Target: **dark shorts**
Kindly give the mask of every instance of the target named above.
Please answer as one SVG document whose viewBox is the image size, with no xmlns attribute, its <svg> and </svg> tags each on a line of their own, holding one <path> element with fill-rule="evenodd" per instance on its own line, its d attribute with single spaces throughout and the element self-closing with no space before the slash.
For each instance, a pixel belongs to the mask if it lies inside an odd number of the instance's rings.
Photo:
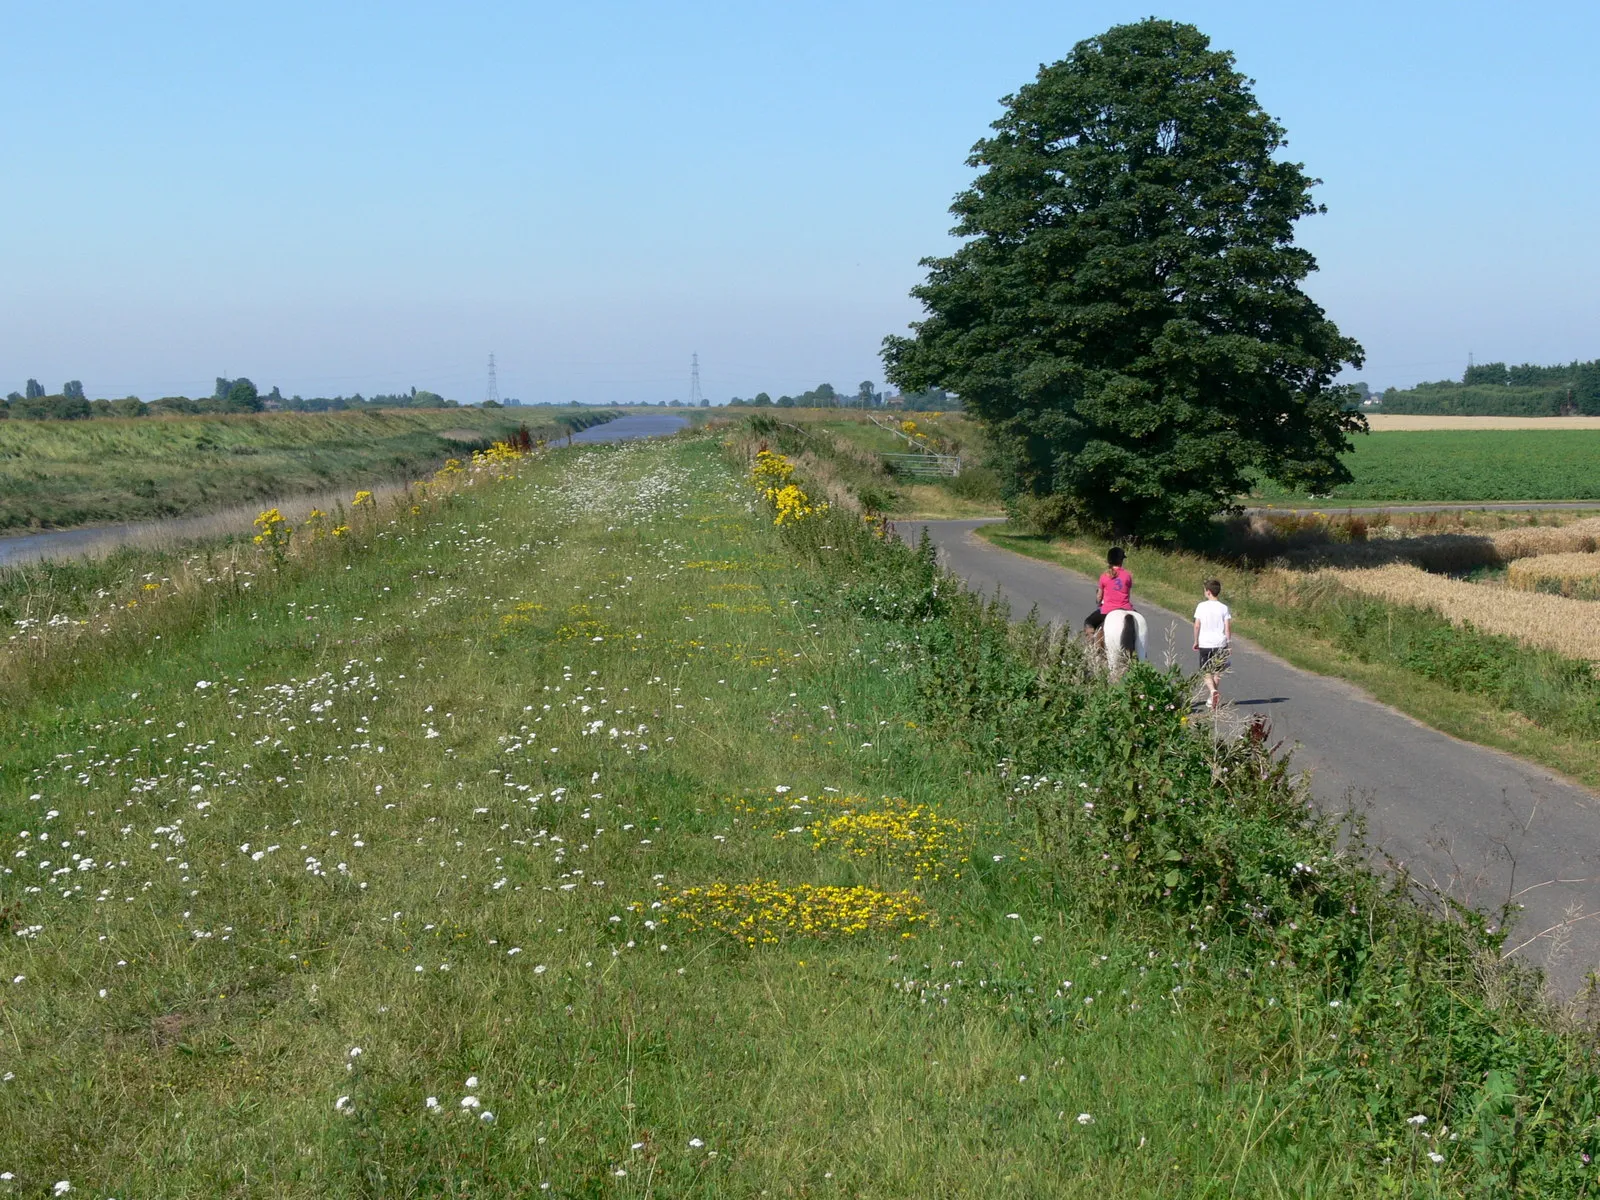
<svg viewBox="0 0 1600 1200">
<path fill-rule="evenodd" d="M 1085 618 L 1084 627 L 1098 630 L 1102 628 L 1106 619 L 1111 614 L 1101 612 L 1098 608 Z M 1133 609 L 1114 609 L 1113 612 L 1120 611 L 1133 612 Z"/>
<path fill-rule="evenodd" d="M 1203 674 L 1220 674 L 1227 670 L 1229 665 L 1229 652 L 1227 647 L 1199 648 L 1199 671 Z"/>
</svg>

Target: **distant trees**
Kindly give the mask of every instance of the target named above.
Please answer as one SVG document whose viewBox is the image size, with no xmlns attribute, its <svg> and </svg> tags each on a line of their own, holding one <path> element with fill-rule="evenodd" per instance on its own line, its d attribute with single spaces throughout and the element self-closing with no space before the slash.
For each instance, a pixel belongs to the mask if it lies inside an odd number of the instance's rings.
<svg viewBox="0 0 1600 1200">
<path fill-rule="evenodd" d="M 81 380 L 68 380 L 59 395 L 48 395 L 35 378 L 27 380 L 23 393 L 10 392 L 0 404 L 0 420 L 11 416 L 26 419 L 67 419 L 206 414 L 243 414 L 274 410 L 310 412 L 332 412 L 359 409 L 403 408 L 447 409 L 461 406 L 433 391 L 413 387 L 406 393 L 365 397 L 361 395 L 305 398 L 298 395 L 284 397 L 276 385 L 265 394 L 247 377 L 218 377 L 212 395 L 203 397 L 168 396 L 146 403 L 135 397 L 89 400 Z M 529 407 L 553 407 L 544 403 Z"/>
<path fill-rule="evenodd" d="M 19 401 L 11 402 L 9 415 L 13 418 L 39 420 L 68 420 L 88 418 L 92 412 L 89 402 L 79 397 L 68 397 L 64 395 L 25 397 Z"/>
<path fill-rule="evenodd" d="M 883 395 L 874 390 L 871 381 L 863 381 L 853 395 L 840 394 L 830 383 L 822 383 L 810 390 L 795 396 L 783 395 L 774 401 L 765 391 L 750 399 L 732 398 L 729 402 L 730 407 L 780 407 L 789 408 L 882 407 Z"/>
<path fill-rule="evenodd" d="M 1459 382 L 1449 380 L 1419 384 L 1409 389 L 1389 388 L 1382 396 L 1383 412 L 1401 414 L 1515 416 L 1600 415 L 1600 359 L 1547 367 L 1526 363 L 1510 367 L 1504 362 L 1477 364 L 1467 368 Z"/>
<path fill-rule="evenodd" d="M 215 411 L 234 413 L 262 412 L 263 404 L 256 386 L 250 379 L 242 377 L 234 380 L 218 377 L 213 397 Z"/>
</svg>

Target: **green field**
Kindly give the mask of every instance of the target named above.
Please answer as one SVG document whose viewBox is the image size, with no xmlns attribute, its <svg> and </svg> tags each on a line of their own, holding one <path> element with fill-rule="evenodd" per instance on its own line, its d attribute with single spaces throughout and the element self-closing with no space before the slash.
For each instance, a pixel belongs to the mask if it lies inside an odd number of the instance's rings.
<svg viewBox="0 0 1600 1200">
<path fill-rule="evenodd" d="M 1253 499 L 1270 503 L 1402 503 L 1600 499 L 1600 430 L 1520 430 L 1474 431 L 1436 430 L 1431 431 L 1374 433 L 1355 437 L 1355 451 L 1346 461 L 1355 479 L 1326 496 L 1299 495 L 1273 486 L 1264 487 Z"/>
<path fill-rule="evenodd" d="M 1595 1184 L 1597 1090 L 1578 1039 L 1548 1034 L 1482 931 L 1430 922 L 1347 857 L 1253 742 L 1216 744 L 1187 724 L 1186 683 L 1142 668 L 1116 688 L 1085 679 L 1073 657 L 1001 622 L 854 514 L 837 510 L 778 528 L 712 437 L 663 444 L 562 450 L 505 478 L 457 477 L 411 508 L 358 513 L 351 535 L 241 560 L 193 555 L 82 567 L 6 648 L 0 807 L 0 1195 L 45 1195 L 57 1180 L 93 1196 L 1447 1196 L 1466 1192 L 1582 1195 Z"/>
<path fill-rule="evenodd" d="M 277 499 L 340 485 L 410 479 L 442 461 L 509 434 L 525 421 L 536 436 L 555 437 L 606 418 L 606 409 L 536 410 L 459 408 L 448 410 L 390 410 L 319 414 L 279 413 L 227 416 L 0 422 L 0 531 L 154 519 Z"/>
</svg>

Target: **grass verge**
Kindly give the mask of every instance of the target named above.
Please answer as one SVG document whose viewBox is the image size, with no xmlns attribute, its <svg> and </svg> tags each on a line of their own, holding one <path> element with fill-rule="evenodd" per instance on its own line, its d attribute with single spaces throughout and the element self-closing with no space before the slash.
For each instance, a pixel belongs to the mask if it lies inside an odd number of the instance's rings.
<svg viewBox="0 0 1600 1200">
<path fill-rule="evenodd" d="M 1106 1196 L 1581 1194 L 1595 1185 L 1597 1095 L 1585 1037 L 1555 1032 L 1477 921 L 1431 921 L 1336 842 L 1258 745 L 1216 746 L 1190 730 L 1174 697 L 1183 683 L 1142 669 L 1116 688 L 1089 677 L 1071 650 L 1007 623 L 853 513 L 835 509 L 778 528 L 711 439 L 569 451 L 381 515 L 343 541 L 199 582 L 101 644 L 90 631 L 12 677 L 0 811 L 1 1193 L 40 1194 L 60 1179 L 84 1194 Z"/>
</svg>

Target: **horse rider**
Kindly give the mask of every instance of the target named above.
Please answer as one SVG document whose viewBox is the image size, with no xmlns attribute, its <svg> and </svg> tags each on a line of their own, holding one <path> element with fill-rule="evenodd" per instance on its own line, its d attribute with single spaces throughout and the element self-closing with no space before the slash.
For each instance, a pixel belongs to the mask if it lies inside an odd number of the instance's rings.
<svg viewBox="0 0 1600 1200">
<path fill-rule="evenodd" d="M 1107 570 L 1099 578 L 1097 590 L 1097 607 L 1084 621 L 1085 630 L 1100 634 L 1106 618 L 1110 613 L 1120 610 L 1133 611 L 1131 596 L 1133 581 L 1131 574 L 1124 568 L 1125 552 L 1121 547 L 1112 546 L 1107 553 Z"/>
</svg>

